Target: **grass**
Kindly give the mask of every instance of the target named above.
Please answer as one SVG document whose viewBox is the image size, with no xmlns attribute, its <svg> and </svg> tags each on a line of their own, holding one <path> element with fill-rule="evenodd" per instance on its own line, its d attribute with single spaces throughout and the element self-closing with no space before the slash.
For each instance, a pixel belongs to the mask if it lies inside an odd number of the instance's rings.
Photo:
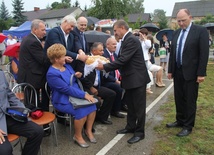
<svg viewBox="0 0 214 155">
<path fill-rule="evenodd" d="M 195 125 L 192 132 L 189 136 L 180 138 L 175 135 L 182 129 L 178 128 L 169 129 L 165 127 L 166 123 L 174 121 L 175 115 L 175 109 L 174 100 L 173 96 L 170 96 L 168 102 L 161 106 L 160 110 L 163 115 L 164 119 L 160 126 L 156 126 L 154 129 L 158 137 L 158 141 L 155 142 L 152 151 L 152 155 L 214 155 L 214 103 L 213 105 L 214 97 L 214 71 L 213 73 L 214 64 L 209 62 L 207 69 L 207 76 L 205 80 L 199 87 L 199 94 L 197 102 L 197 113 Z"/>
</svg>

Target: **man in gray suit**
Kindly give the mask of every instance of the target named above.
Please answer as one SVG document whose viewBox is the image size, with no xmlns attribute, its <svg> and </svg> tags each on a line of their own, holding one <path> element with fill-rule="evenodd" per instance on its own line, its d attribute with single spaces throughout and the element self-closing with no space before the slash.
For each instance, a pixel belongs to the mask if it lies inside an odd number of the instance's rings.
<svg viewBox="0 0 214 155">
<path fill-rule="evenodd" d="M 176 109 L 176 122 L 165 124 L 169 128 L 176 127 L 180 127 L 183 129 L 176 135 L 179 137 L 187 136 L 191 133 L 195 123 L 196 109 L 197 109 L 196 100 L 197 102 L 199 84 L 205 80 L 206 72 L 206 68 L 208 60 L 209 52 L 209 37 L 206 28 L 198 25 L 194 25 L 191 21 L 192 18 L 188 9 L 180 9 L 177 14 L 177 21 L 180 28 L 174 32 L 172 41 L 171 45 L 171 49 L 168 68 L 168 78 L 174 80 L 174 93 Z"/>
<path fill-rule="evenodd" d="M 123 20 L 119 20 L 113 24 L 114 32 L 115 37 L 121 39 L 122 43 L 121 44 L 120 50 L 118 54 L 118 59 L 113 62 L 104 65 L 100 62 L 97 68 L 101 70 L 103 69 L 107 72 L 118 69 L 120 69 L 122 78 L 121 82 L 121 86 L 125 89 L 125 99 L 128 107 L 127 124 L 125 128 L 116 132 L 119 134 L 134 133 L 134 136 L 128 140 L 128 143 L 132 144 L 144 139 L 145 135 L 145 128 L 146 96 L 146 86 L 150 81 L 150 80 L 145 63 L 142 49 L 140 41 L 129 31 L 129 27 L 127 23 Z"/>
<path fill-rule="evenodd" d="M 5 155 L 12 155 L 13 150 L 11 145 L 9 141 L 8 140 L 7 134 L 9 133 L 14 134 L 28 138 L 22 151 L 22 155 L 37 155 L 39 151 L 43 136 L 43 128 L 31 121 L 29 121 L 26 123 L 22 123 L 15 120 L 11 117 L 7 115 L 6 114 L 7 108 L 16 106 L 17 107 L 24 107 L 23 103 L 16 97 L 14 93 L 10 90 L 3 71 L 0 70 L 0 148 L 1 152 L 0 154 Z"/>
</svg>

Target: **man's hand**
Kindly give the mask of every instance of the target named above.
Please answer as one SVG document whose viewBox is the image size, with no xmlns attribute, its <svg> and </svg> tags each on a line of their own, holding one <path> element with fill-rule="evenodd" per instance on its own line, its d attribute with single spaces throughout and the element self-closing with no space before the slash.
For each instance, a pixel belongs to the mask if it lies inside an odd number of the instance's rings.
<svg viewBox="0 0 214 155">
<path fill-rule="evenodd" d="M 80 54 L 85 55 L 85 52 L 81 49 L 79 49 L 78 52 Z"/>
<path fill-rule="evenodd" d="M 88 56 L 89 55 L 82 54 L 78 54 L 77 59 L 84 62 L 87 60 Z"/>
<path fill-rule="evenodd" d="M 4 135 L 5 135 L 7 134 L 0 129 L 0 144 L 4 144 L 2 143 L 6 141 L 5 140 Z"/>
<path fill-rule="evenodd" d="M 98 67 L 97 65 L 96 69 L 101 70 L 105 69 L 104 68 L 104 67 L 102 63 L 103 62 L 98 61 Z"/>
<path fill-rule="evenodd" d="M 82 74 L 81 72 L 76 72 L 75 75 L 75 77 L 80 78 L 81 78 Z"/>
<path fill-rule="evenodd" d="M 66 63 L 71 63 L 73 60 L 71 57 L 67 56 L 65 56 L 65 59 Z"/>
<path fill-rule="evenodd" d="M 169 80 L 172 79 L 172 73 L 168 73 L 167 77 Z"/>
<path fill-rule="evenodd" d="M 98 95 L 98 90 L 96 88 L 92 87 L 91 86 L 90 90 L 92 94 L 97 95 Z"/>
<path fill-rule="evenodd" d="M 206 77 L 198 76 L 197 78 L 197 82 L 200 83 L 204 82 L 205 78 Z"/>
</svg>

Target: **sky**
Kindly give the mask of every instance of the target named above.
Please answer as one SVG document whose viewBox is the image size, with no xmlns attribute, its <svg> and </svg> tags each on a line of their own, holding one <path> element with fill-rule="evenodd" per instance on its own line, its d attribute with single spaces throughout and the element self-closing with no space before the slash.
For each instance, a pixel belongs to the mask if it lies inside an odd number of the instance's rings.
<svg viewBox="0 0 214 155">
<path fill-rule="evenodd" d="M 156 9 L 161 9 L 165 11 L 166 12 L 166 16 L 171 16 L 174 6 L 175 3 L 178 2 L 196 1 L 198 0 L 144 0 L 144 3 L 145 13 L 154 13 L 152 12 Z M 31 11 L 35 8 L 33 7 L 39 7 L 40 9 L 44 9 L 49 5 L 50 7 L 52 3 L 55 2 L 61 2 L 61 0 L 22 0 L 23 4 L 24 2 L 23 8 L 24 6 L 24 11 Z M 85 5 L 88 7 L 92 5 L 91 0 L 78 0 L 79 3 L 81 8 L 84 9 Z M 12 13 L 13 8 L 12 4 L 12 0 L 4 0 L 4 2 L 6 6 L 10 13 L 11 11 Z M 77 0 L 71 0 L 71 4 L 72 4 Z M 1 0 L 2 3 L 3 0 Z"/>
</svg>

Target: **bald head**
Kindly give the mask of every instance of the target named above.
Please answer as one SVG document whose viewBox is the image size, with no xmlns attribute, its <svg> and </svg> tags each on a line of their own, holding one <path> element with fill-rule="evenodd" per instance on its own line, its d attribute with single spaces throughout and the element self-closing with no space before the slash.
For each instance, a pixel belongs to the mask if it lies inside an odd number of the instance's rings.
<svg viewBox="0 0 214 155">
<path fill-rule="evenodd" d="M 106 47 L 111 53 L 115 52 L 117 44 L 117 42 L 115 38 L 111 37 L 107 39 L 106 43 Z"/>
<path fill-rule="evenodd" d="M 78 18 L 77 21 L 77 27 L 80 32 L 82 32 L 86 31 L 88 21 L 87 20 L 85 17 L 82 16 Z"/>
<path fill-rule="evenodd" d="M 192 17 L 188 9 L 180 9 L 177 13 L 177 22 L 181 29 L 185 29 L 190 25 L 192 18 Z"/>
</svg>

